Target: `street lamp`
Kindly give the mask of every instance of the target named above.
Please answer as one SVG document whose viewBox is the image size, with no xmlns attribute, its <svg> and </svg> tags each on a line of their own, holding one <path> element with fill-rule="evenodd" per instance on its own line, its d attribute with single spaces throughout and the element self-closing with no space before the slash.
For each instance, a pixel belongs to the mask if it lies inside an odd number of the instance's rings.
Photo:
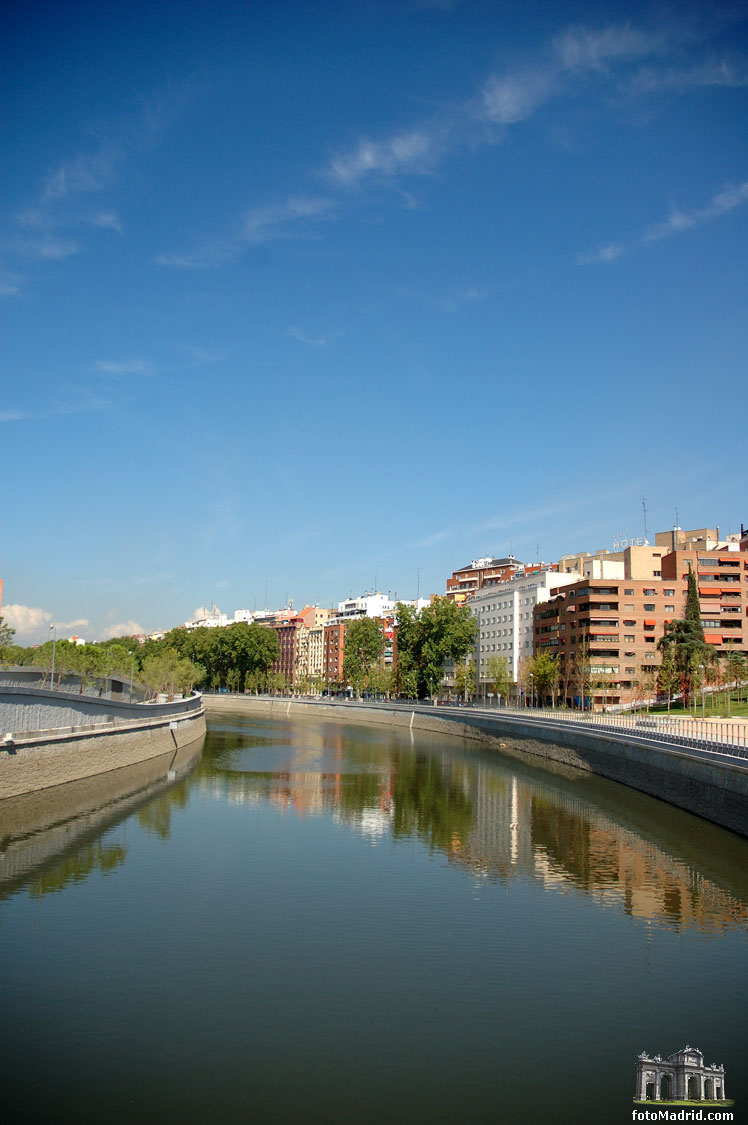
<svg viewBox="0 0 748 1125">
<path fill-rule="evenodd" d="M 702 719 L 705 719 L 705 673 L 706 669 L 704 664 L 700 665 L 701 679 L 702 712 Z"/>
<path fill-rule="evenodd" d="M 135 661 L 134 650 L 129 650 L 128 655 L 132 658 L 131 669 L 131 692 L 130 701 L 133 702 L 134 698 L 134 667 Z"/>
<path fill-rule="evenodd" d="M 53 645 L 52 654 L 51 675 L 50 680 L 51 690 L 54 690 L 55 657 L 56 653 L 56 626 L 53 622 L 49 627 L 52 634 Z"/>
<path fill-rule="evenodd" d="M 531 672 L 529 675 L 531 690 L 531 705 L 530 703 L 531 708 L 534 708 L 534 676 Z"/>
</svg>

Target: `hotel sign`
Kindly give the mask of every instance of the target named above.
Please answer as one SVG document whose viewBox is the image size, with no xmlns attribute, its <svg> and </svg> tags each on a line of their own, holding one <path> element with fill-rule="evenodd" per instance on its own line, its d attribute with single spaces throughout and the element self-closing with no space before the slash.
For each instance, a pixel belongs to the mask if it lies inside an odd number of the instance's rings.
<svg viewBox="0 0 748 1125">
<path fill-rule="evenodd" d="M 643 537 L 620 537 L 613 540 L 613 551 L 618 552 L 624 550 L 629 547 L 636 546 L 644 546 L 649 544 Z"/>
</svg>

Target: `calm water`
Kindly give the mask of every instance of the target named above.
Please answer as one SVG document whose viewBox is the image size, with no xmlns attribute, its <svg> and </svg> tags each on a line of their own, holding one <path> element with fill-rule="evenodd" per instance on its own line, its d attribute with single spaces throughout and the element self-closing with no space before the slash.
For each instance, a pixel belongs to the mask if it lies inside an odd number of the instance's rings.
<svg viewBox="0 0 748 1125">
<path fill-rule="evenodd" d="M 95 790 L 0 810 L 0 908 L 3 1105 L 22 1109 L 24 1121 L 312 1121 L 349 1122 L 630 1122 L 637 1053 L 667 1055 L 689 1043 L 725 1066 L 727 1096 L 735 1099 L 737 1121 L 748 1102 L 744 1057 L 748 1039 L 748 842 L 613 783 L 463 744 L 353 727 L 231 719 L 213 723 L 200 759 L 175 779 L 110 777 Z"/>
</svg>

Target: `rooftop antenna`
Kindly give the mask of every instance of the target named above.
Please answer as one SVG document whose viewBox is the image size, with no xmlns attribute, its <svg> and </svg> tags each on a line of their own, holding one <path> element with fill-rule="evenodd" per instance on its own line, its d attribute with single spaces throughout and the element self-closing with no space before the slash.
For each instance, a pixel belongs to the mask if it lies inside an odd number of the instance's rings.
<svg viewBox="0 0 748 1125">
<path fill-rule="evenodd" d="M 679 523 L 679 511 L 677 507 L 675 509 L 675 524 L 676 528 L 679 528 L 680 524 Z"/>
<path fill-rule="evenodd" d="M 539 563 L 539 544 L 536 544 L 536 563 Z"/>
<path fill-rule="evenodd" d="M 643 520 L 644 534 L 644 540 L 645 544 L 649 543 L 648 535 L 647 522 L 647 517 L 646 498 L 642 495 Z"/>
</svg>

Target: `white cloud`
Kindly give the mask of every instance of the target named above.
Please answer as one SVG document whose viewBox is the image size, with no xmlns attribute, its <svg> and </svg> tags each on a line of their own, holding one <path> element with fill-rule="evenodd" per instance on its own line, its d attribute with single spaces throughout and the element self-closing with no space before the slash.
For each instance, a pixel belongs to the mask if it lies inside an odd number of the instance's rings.
<svg viewBox="0 0 748 1125">
<path fill-rule="evenodd" d="M 288 328 L 288 335 L 302 343 L 315 348 L 326 348 L 332 342 L 340 337 L 341 333 L 339 332 L 326 336 L 320 336 L 316 337 L 305 334 L 294 326 Z"/>
<path fill-rule="evenodd" d="M 58 636 L 63 632 L 85 628 L 87 629 L 90 625 L 90 619 L 80 618 L 66 622 L 55 622 L 56 631 Z"/>
<path fill-rule="evenodd" d="M 209 240 L 193 251 L 185 253 L 168 253 L 158 255 L 155 260 L 161 265 L 187 269 L 199 269 L 219 266 L 239 256 L 247 247 L 298 236 L 308 230 L 308 223 L 329 219 L 336 205 L 333 199 L 322 197 L 296 195 L 283 200 L 251 209 L 242 216 L 236 230 L 224 239 Z"/>
<path fill-rule="evenodd" d="M 146 630 L 137 621 L 129 620 L 129 621 L 113 624 L 105 628 L 102 635 L 105 640 L 121 637 L 127 637 L 145 634 Z"/>
<path fill-rule="evenodd" d="M 111 375 L 144 375 L 153 374 L 156 370 L 155 366 L 148 361 L 138 358 L 121 361 L 98 360 L 93 363 L 90 369 L 94 372 Z"/>
<path fill-rule="evenodd" d="M 727 186 L 715 195 L 705 207 L 687 213 L 675 207 L 667 219 L 650 226 L 633 245 L 647 245 L 676 235 L 713 221 L 748 202 L 748 180 L 736 186 Z M 610 244 L 590 253 L 577 254 L 577 262 L 582 265 L 590 265 L 611 263 L 626 253 L 632 248 L 617 244 Z"/>
<path fill-rule="evenodd" d="M 565 69 L 569 71 L 603 70 L 612 62 L 636 60 L 669 49 L 666 36 L 641 31 L 627 26 L 611 26 L 600 30 L 592 30 L 582 27 L 570 29 L 554 39 L 553 44 Z"/>
<path fill-rule="evenodd" d="M 727 60 L 717 61 L 712 60 L 694 66 L 670 67 L 659 69 L 645 66 L 625 82 L 624 89 L 629 93 L 636 95 L 645 95 L 665 91 L 685 93 L 691 90 L 710 87 L 739 88 L 748 85 L 748 69 L 744 63 L 737 65 Z"/>
<path fill-rule="evenodd" d="M 123 234 L 123 229 L 122 224 L 118 215 L 113 212 L 100 212 L 86 217 L 83 221 L 97 228 L 114 230 L 116 233 Z"/>
<path fill-rule="evenodd" d="M 552 70 L 528 69 L 499 76 L 492 76 L 485 84 L 482 91 L 482 105 L 483 113 L 488 120 L 503 125 L 515 124 L 527 119 L 546 101 L 550 98 L 555 89 L 557 76 Z"/>
<path fill-rule="evenodd" d="M 60 238 L 51 234 L 38 238 L 23 238 L 16 240 L 15 247 L 19 253 L 25 257 L 49 261 L 61 261 L 80 252 L 81 248 L 79 244 L 71 239 Z"/>
<path fill-rule="evenodd" d="M 608 244 L 590 253 L 576 255 L 578 263 L 583 265 L 611 263 L 621 257 L 626 252 L 625 247 L 619 244 Z"/>
<path fill-rule="evenodd" d="M 485 295 L 481 290 L 471 287 L 465 289 L 456 291 L 441 299 L 438 303 L 439 307 L 448 312 L 455 312 L 466 305 L 475 303 L 481 301 Z"/>
<path fill-rule="evenodd" d="M 706 207 L 687 213 L 674 208 L 667 220 L 653 225 L 643 235 L 642 242 L 657 241 L 712 221 L 748 201 L 748 180 L 739 185 L 727 187 L 715 195 Z"/>
<path fill-rule="evenodd" d="M 52 622 L 52 614 L 38 607 L 30 607 L 18 604 L 7 604 L 2 607 L 2 615 L 6 624 L 16 630 L 15 642 L 19 644 L 33 643 L 47 639 L 47 635 L 50 631 L 49 627 Z"/>
<path fill-rule="evenodd" d="M 424 125 L 394 135 L 382 141 L 374 141 L 363 137 L 352 152 L 333 157 L 326 174 L 342 186 L 349 187 L 354 186 L 371 176 L 389 177 L 406 172 L 424 172 L 429 171 L 441 148 L 437 133 Z"/>
</svg>

